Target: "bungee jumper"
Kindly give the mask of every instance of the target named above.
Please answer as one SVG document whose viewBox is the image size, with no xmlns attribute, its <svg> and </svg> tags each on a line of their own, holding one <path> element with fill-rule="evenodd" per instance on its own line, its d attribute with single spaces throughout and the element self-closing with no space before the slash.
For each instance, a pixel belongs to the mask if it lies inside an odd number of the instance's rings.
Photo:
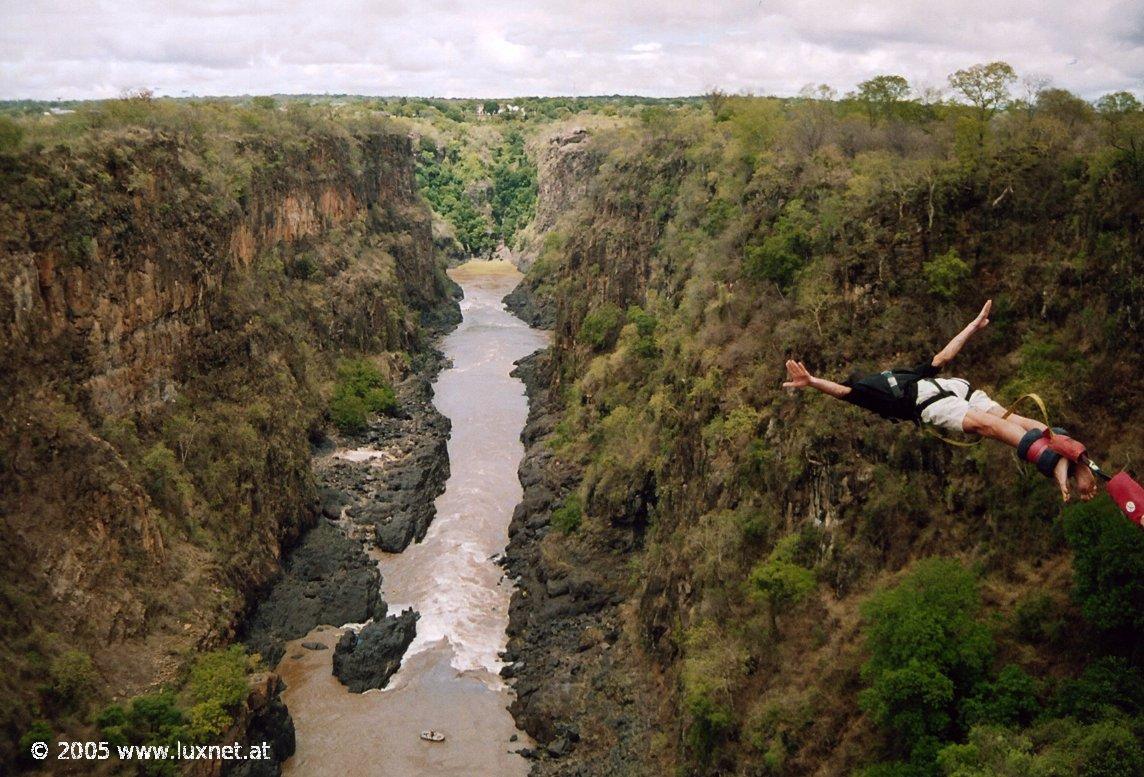
<svg viewBox="0 0 1144 777">
<path fill-rule="evenodd" d="M 910 421 L 917 425 L 967 433 L 999 441 L 1015 449 L 1019 458 L 1032 464 L 1045 476 L 1055 481 L 1065 502 L 1069 501 L 1071 494 L 1069 481 L 1071 476 L 1081 500 L 1090 501 L 1097 493 L 1097 477 L 1108 482 L 1109 493 L 1127 517 L 1140 525 L 1144 511 L 1144 489 L 1124 471 L 1112 478 L 1088 457 L 1085 446 L 1060 428 L 1050 428 L 1044 403 L 1034 393 L 1023 396 L 1007 410 L 963 378 L 938 376 L 939 372 L 953 360 L 971 336 L 988 326 L 992 300 L 988 300 L 975 318 L 931 359 L 912 367 L 867 374 L 855 374 L 841 384 L 812 375 L 802 362 L 791 360 L 786 362 L 788 380 L 781 385 L 788 389 L 812 388 L 875 413 L 893 422 Z M 1015 414 L 1012 409 L 1024 399 L 1034 400 L 1046 418 L 1046 423 Z M 941 439 L 956 445 L 976 444 L 954 442 L 938 435 Z"/>
</svg>

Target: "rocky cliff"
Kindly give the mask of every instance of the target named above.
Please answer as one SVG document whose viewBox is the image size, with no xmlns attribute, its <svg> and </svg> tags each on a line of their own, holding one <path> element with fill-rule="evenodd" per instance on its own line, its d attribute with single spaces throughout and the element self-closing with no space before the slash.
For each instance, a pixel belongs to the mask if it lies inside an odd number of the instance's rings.
<svg viewBox="0 0 1144 777">
<path fill-rule="evenodd" d="M 744 100 L 721 116 L 648 116 L 642 126 L 587 139 L 600 156 L 577 205 L 558 219 L 513 306 L 535 321 L 546 310 L 556 331 L 550 365 L 532 377 L 541 405 L 526 432 L 525 501 L 514 520 L 507 562 L 522 584 L 513 602 L 508 674 L 517 678 L 516 718 L 541 744 L 536 774 L 842 774 L 879 760 L 918 758 L 898 774 L 934 774 L 935 742 L 963 742 L 974 730 L 953 699 L 936 705 L 947 722 L 919 757 L 862 702 L 866 648 L 861 604 L 927 555 L 951 556 L 976 569 L 995 647 L 987 678 L 1010 661 L 1042 683 L 1032 705 L 1052 718 L 1094 654 L 1140 666 L 1130 633 L 1141 603 L 1130 572 L 1142 544 L 1134 534 L 1104 541 L 1120 558 L 1090 554 L 1090 538 L 1120 525 L 1083 510 L 1062 510 L 1052 487 L 1013 466 L 1010 453 L 986 443 L 967 455 L 902 424 L 893 426 L 836 401 L 780 391 L 783 359 L 794 357 L 838 381 L 850 370 L 913 363 L 932 355 L 993 295 L 997 307 L 989 330 L 958 359 L 958 371 L 1006 402 L 1031 389 L 1046 396 L 1057 418 L 1118 467 L 1139 460 L 1140 387 L 1129 375 L 1141 347 L 1138 305 L 1123 296 L 1140 275 L 1139 161 L 1090 135 L 1070 139 L 1049 117 L 1005 119 L 987 151 L 953 144 L 952 119 L 864 133 L 855 147 L 852 125 L 825 122 L 827 142 L 808 149 L 799 138 L 810 108 Z M 1100 588 L 1127 613 L 1107 621 L 1081 602 Z M 1035 609 L 1061 629 L 1052 638 L 1024 624 Z M 1071 746 L 1058 733 L 1039 735 L 1037 754 Z M 1017 731 L 1029 720 L 999 716 L 994 720 Z"/>
<path fill-rule="evenodd" d="M 309 438 L 319 434 L 326 406 L 321 395 L 337 353 L 379 353 L 395 378 L 425 341 L 423 326 L 450 315 L 451 295 L 432 245 L 430 215 L 416 193 L 409 140 L 382 128 L 353 135 L 339 128 L 310 126 L 279 133 L 205 133 L 133 128 L 87 134 L 79 141 L 0 157 L 0 355 L 8 372 L 0 392 L 0 508 L 8 550 L 1 563 L 4 656 L 5 738 L 13 742 L 33 716 L 52 719 L 84 706 L 62 693 L 57 659 L 66 649 L 91 658 L 85 696 L 131 695 L 175 676 L 185 652 L 227 642 L 250 597 L 276 574 L 281 551 L 315 520 L 316 493 L 309 467 Z"/>
</svg>

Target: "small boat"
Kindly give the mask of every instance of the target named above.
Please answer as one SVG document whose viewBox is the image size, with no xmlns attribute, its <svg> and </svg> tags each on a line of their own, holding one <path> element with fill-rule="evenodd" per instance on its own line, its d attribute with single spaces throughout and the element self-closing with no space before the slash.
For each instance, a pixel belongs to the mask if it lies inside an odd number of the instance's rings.
<svg viewBox="0 0 1144 777">
<path fill-rule="evenodd" d="M 420 738 L 423 740 L 431 742 L 442 742 L 446 739 L 443 733 L 433 730 L 421 731 Z"/>
</svg>

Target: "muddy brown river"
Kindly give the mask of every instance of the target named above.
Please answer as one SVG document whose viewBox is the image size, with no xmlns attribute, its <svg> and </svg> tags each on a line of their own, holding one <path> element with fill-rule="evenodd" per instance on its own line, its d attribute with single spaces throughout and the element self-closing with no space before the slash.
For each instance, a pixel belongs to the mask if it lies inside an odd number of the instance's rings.
<svg viewBox="0 0 1144 777">
<path fill-rule="evenodd" d="M 288 686 L 283 696 L 296 725 L 297 751 L 283 766 L 286 775 L 384 775 L 388 777 L 435 775 L 527 775 L 529 763 L 514 751 L 533 744 L 516 727 L 506 708 L 512 693 L 499 676 L 512 585 L 492 559 L 505 549 L 509 520 L 522 494 L 516 471 L 524 450 L 518 438 L 528 411 L 522 383 L 509 375 L 514 361 L 548 344 L 548 334 L 531 328 L 506 311 L 500 302 L 521 276 L 507 264 L 481 262 L 457 267 L 449 273 L 463 287 L 462 322 L 440 345 L 452 364 L 435 382 L 435 406 L 453 422 L 448 446 L 451 474 L 443 494 L 436 501 L 437 515 L 424 540 L 400 554 L 375 553 L 383 577 L 382 590 L 392 614 L 410 606 L 420 613 L 416 638 L 385 690 L 350 694 L 332 674 L 332 652 L 344 624 L 319 629 L 287 646 L 286 655 L 302 654 L 302 658 L 283 660 L 277 668 Z M 447 735 L 444 743 L 425 742 L 418 735 L 429 728 Z M 302 641 L 316 640 L 331 647 L 323 651 L 297 649 Z"/>
</svg>

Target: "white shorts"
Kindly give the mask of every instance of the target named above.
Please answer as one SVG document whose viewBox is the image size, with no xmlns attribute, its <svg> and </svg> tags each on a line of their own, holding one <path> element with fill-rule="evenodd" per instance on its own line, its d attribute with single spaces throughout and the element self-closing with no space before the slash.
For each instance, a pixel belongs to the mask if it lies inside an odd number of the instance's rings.
<svg viewBox="0 0 1144 777">
<path fill-rule="evenodd" d="M 935 378 L 934 381 L 944 389 L 953 392 L 955 396 L 946 397 L 931 404 L 921 412 L 921 421 L 951 431 L 962 432 L 965 415 L 971 409 L 988 412 L 994 408 L 1004 409 L 981 390 L 974 390 L 968 399 L 964 399 L 970 383 L 961 378 Z M 930 379 L 922 379 L 917 384 L 917 403 L 922 403 L 939 392 Z"/>
</svg>

